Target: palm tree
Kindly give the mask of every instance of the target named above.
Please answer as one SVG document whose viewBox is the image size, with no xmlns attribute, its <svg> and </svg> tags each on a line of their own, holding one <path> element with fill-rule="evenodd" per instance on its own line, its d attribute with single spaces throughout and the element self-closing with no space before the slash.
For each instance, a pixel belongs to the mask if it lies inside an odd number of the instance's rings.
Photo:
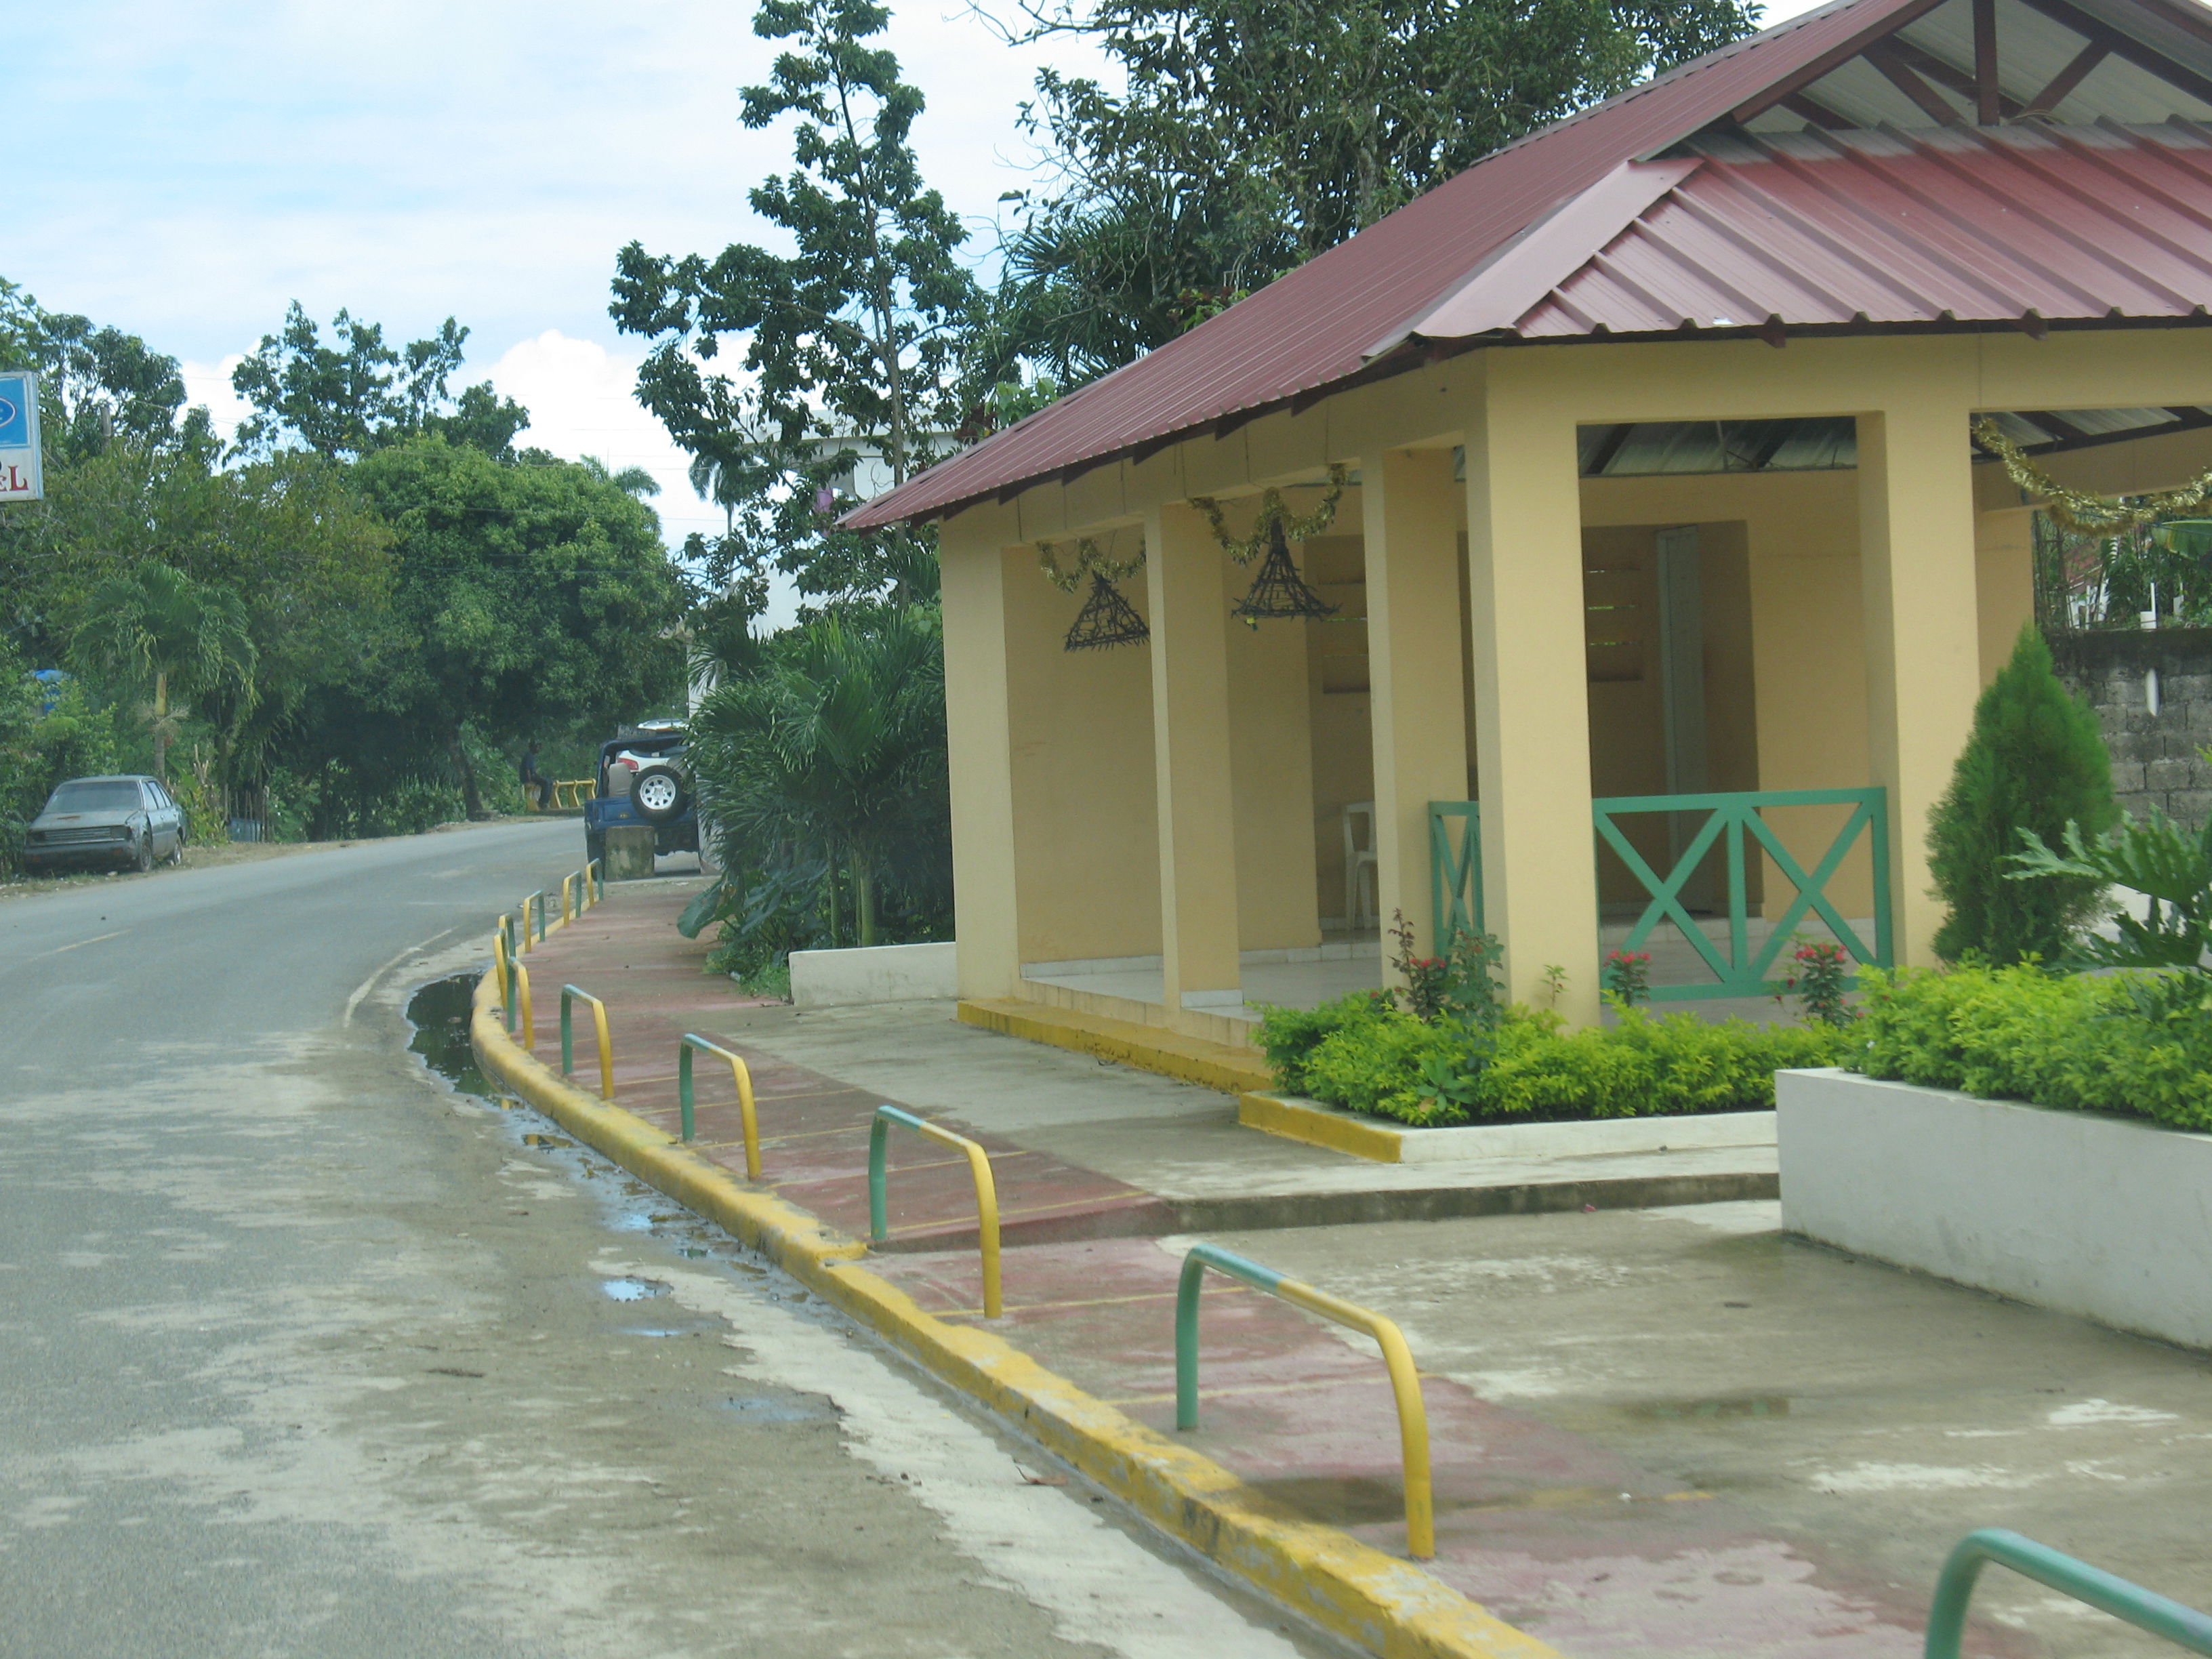
<svg viewBox="0 0 2212 1659">
<path fill-rule="evenodd" d="M 87 597 L 84 620 L 72 638 L 72 654 L 80 665 L 118 678 L 150 683 L 155 775 L 166 781 L 166 754 L 174 733 L 170 700 L 221 696 L 234 712 L 234 723 L 243 719 L 256 701 L 254 678 L 258 658 L 242 600 L 227 587 L 201 583 L 168 566 L 148 562 L 134 571 L 109 577 Z"/>
<path fill-rule="evenodd" d="M 838 873 L 851 893 L 859 945 L 876 944 L 882 882 L 908 849 L 933 834 L 923 817 L 942 813 L 946 763 L 941 639 L 933 607 L 887 607 L 814 617 L 759 672 L 721 684 L 701 703 L 692 723 L 692 759 L 705 807 L 727 836 L 806 850 L 825 859 L 832 871 L 830 897 L 833 940 L 839 931 Z"/>
</svg>

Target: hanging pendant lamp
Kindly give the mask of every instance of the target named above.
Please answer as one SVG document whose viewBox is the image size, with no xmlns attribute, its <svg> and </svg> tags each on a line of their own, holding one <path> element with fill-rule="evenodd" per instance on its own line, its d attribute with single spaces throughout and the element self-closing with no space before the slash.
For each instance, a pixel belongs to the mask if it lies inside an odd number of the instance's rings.
<svg viewBox="0 0 2212 1659">
<path fill-rule="evenodd" d="M 1270 546 L 1249 592 L 1231 613 L 1255 628 L 1261 619 L 1322 618 L 1334 615 L 1340 607 L 1327 603 L 1303 580 L 1292 561 L 1279 518 L 1270 526 Z"/>
<path fill-rule="evenodd" d="M 1103 649 L 1127 644 L 1139 644 L 1149 641 L 1149 628 L 1145 621 L 1104 574 L 1093 570 L 1091 591 L 1064 641 L 1064 650 Z"/>
</svg>

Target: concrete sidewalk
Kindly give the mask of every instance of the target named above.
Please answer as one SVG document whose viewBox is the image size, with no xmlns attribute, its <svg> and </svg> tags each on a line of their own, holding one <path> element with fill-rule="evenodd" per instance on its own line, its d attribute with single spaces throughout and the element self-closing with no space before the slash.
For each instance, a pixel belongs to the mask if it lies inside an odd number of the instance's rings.
<svg viewBox="0 0 2212 1659">
<path fill-rule="evenodd" d="M 1913 1654 L 1936 1565 L 1972 1526 L 2011 1523 L 2177 1595 L 2207 1589 L 2176 1515 L 2114 1523 L 2115 1485 L 2154 1477 L 2136 1441 L 2155 1436 L 2157 1476 L 2203 1493 L 2212 1424 L 2199 1358 L 1783 1240 L 1774 1212 L 1772 1147 L 1458 1164 L 1381 1165 L 1238 1127 L 1228 1097 L 957 1024 L 943 1004 L 811 1012 L 742 1002 L 670 926 L 685 888 L 623 891 L 526 957 L 544 1012 L 565 980 L 606 998 L 614 1018 L 619 1104 L 673 1133 L 676 1037 L 694 1030 L 746 1054 L 758 1088 L 764 1189 L 864 1238 L 867 1116 L 886 1100 L 969 1132 L 991 1151 L 1006 1217 L 1005 1317 L 982 1321 L 972 1195 L 964 1164 L 910 1133 L 891 1140 L 891 1242 L 869 1265 L 939 1322 L 989 1330 L 1138 1423 L 1173 1436 L 1173 1303 L 1183 1235 L 1205 1231 L 1237 1249 L 1398 1319 L 1423 1365 L 1437 1501 L 1437 1579 L 1575 1656 L 1895 1656 Z M 1270 1510 L 1405 1555 L 1396 1417 L 1373 1347 L 1262 1295 L 1214 1279 L 1202 1302 L 1202 1425 L 1176 1439 L 1235 1474 Z M 1992 1582 L 1981 1652 L 2102 1656 L 2137 1649 L 2032 1587 Z M 744 1176 L 727 1075 L 702 1066 L 697 1150 Z M 1980 1439 L 2041 1433 L 2097 1455 L 2044 1466 L 2026 1438 L 2010 1469 Z M 586 1021 L 579 1026 L 577 1079 L 596 1078 Z M 538 1053 L 557 1062 L 557 1036 L 541 1011 Z"/>
</svg>

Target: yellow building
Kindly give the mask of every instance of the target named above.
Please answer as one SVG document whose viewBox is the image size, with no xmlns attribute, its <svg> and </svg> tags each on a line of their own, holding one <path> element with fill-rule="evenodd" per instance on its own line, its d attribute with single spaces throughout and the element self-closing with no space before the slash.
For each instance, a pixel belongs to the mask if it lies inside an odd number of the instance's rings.
<svg viewBox="0 0 2212 1659">
<path fill-rule="evenodd" d="M 1598 1015 L 1603 941 L 1671 945 L 1674 996 L 1753 994 L 1798 930 L 1831 932 L 1863 959 L 1925 962 L 1939 921 L 1923 842 L 1981 688 L 2031 612 L 2029 502 L 1971 436 L 1985 415 L 2055 477 L 2105 489 L 2166 488 L 2212 464 L 2212 10 L 2189 0 L 1846 0 L 1675 70 L 1504 150 L 1197 329 L 866 505 L 848 523 L 937 520 L 942 545 L 961 994 L 1106 1006 L 1194 1035 L 1237 1038 L 1254 982 L 1301 961 L 1316 991 L 1381 971 L 1375 924 L 1402 911 L 1424 950 L 1474 919 L 1502 938 L 1510 994 L 1586 1022 Z M 1080 584 L 1066 592 L 1040 569 L 1040 545 Z M 1271 556 L 1270 518 L 1297 537 Z"/>
</svg>

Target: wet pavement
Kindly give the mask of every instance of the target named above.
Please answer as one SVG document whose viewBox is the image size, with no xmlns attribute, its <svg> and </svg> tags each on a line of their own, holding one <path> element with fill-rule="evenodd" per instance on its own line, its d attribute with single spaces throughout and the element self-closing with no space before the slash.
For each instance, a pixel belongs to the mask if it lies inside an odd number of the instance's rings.
<svg viewBox="0 0 2212 1659">
<path fill-rule="evenodd" d="M 1399 1321 L 1423 1370 L 1436 1474 L 1439 1577 L 1569 1655 L 1901 1659 L 1915 1652 L 1936 1565 L 1972 1527 L 2007 1524 L 2188 1601 L 2212 1603 L 2212 1570 L 2197 1545 L 2212 1481 L 2212 1395 L 2204 1358 L 1784 1238 L 1772 1202 L 1207 1232 L 1217 1242 Z M 866 1118 L 879 1101 L 915 1107 L 990 1146 L 1008 1228 L 1001 1334 L 1095 1396 L 1171 1433 L 1174 1287 L 1182 1248 L 1162 1196 L 1233 1192 L 1244 1159 L 1253 1184 L 1309 1194 L 1374 1176 L 1336 1155 L 1224 1127 L 1225 1097 L 954 1024 L 944 1006 L 809 1012 L 744 1005 L 666 925 L 676 901 L 635 894 L 554 938 L 532 965 L 606 996 L 615 1024 L 619 1103 L 673 1132 L 673 1042 L 697 1029 L 746 1054 L 760 1092 L 763 1186 L 864 1236 Z M 1406 1551 L 1395 1414 L 1373 1346 L 1243 1287 L 1212 1279 L 1202 1301 L 1202 1420 L 1190 1440 L 1285 1514 L 1328 1522 L 1394 1554 Z M 871 1265 L 945 1320 L 981 1322 L 971 1194 L 963 1162 L 910 1136 L 890 1143 L 891 1243 Z M 2140 1637 L 2039 1589 L 1992 1571 L 1978 1598 L 1977 1652 L 2087 1659 L 2152 1650 Z M 702 1091 L 699 1146 L 743 1176 L 733 1110 Z M 1143 1156 L 1132 1155 L 1129 1122 L 1152 1122 Z"/>
</svg>

